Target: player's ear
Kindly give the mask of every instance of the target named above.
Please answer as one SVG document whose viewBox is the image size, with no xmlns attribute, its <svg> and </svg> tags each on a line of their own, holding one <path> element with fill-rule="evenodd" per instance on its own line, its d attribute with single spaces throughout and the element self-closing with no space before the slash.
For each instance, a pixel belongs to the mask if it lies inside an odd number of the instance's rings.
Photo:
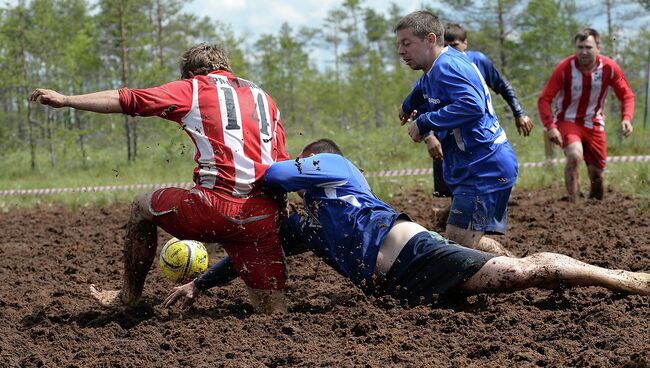
<svg viewBox="0 0 650 368">
<path fill-rule="evenodd" d="M 435 45 L 437 40 L 437 36 L 432 32 L 430 33 L 428 33 L 426 37 L 428 42 Z"/>
</svg>

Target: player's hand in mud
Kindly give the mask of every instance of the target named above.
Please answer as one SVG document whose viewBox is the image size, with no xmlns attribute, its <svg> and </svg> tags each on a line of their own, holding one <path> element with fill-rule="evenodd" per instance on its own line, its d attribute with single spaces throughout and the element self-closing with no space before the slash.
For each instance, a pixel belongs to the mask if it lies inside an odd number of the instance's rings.
<svg viewBox="0 0 650 368">
<path fill-rule="evenodd" d="M 92 283 L 90 286 L 90 291 L 93 298 L 102 306 L 107 308 L 111 308 L 120 307 L 125 305 L 122 298 L 122 290 L 109 290 L 103 291 L 99 289 Z"/>
<path fill-rule="evenodd" d="M 200 290 L 194 286 L 194 281 L 190 281 L 190 282 L 180 286 L 174 287 L 165 299 L 163 303 L 164 307 L 168 307 L 172 305 L 181 298 L 183 299 L 181 303 L 181 309 L 184 310 L 188 309 L 194 302 L 200 294 Z"/>
</svg>

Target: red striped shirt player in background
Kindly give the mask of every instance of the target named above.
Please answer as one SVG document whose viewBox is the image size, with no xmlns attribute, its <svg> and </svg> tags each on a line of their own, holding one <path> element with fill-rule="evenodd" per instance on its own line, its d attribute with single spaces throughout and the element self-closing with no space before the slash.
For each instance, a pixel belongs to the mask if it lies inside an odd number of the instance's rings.
<svg viewBox="0 0 650 368">
<path fill-rule="evenodd" d="M 575 54 L 559 63 L 544 88 L 538 100 L 538 106 L 540 117 L 546 129 L 549 140 L 561 146 L 564 150 L 567 161 L 565 169 L 565 182 L 570 202 L 576 201 L 579 195 L 579 163 L 584 159 L 587 165 L 591 184 L 589 198 L 602 199 L 604 194 L 603 173 L 606 162 L 606 140 L 604 115 L 603 111 L 608 87 L 612 87 L 621 104 L 622 115 L 621 126 L 624 137 L 629 136 L 633 132 L 632 121 L 634 109 L 634 95 L 619 65 L 611 59 L 600 55 L 600 38 L 597 30 L 586 28 L 574 36 Z M 551 104 L 558 92 L 553 115 L 551 111 Z"/>
<path fill-rule="evenodd" d="M 152 88 L 111 90 L 76 96 L 66 96 L 48 89 L 36 89 L 29 99 L 57 108 L 65 106 L 100 113 L 121 113 L 133 116 L 156 116 L 179 123 L 195 144 L 194 158 L 197 163 L 193 177 L 195 184 L 193 189 L 166 188 L 139 196 L 133 201 L 124 247 L 123 289 L 102 291 L 91 285 L 92 296 L 103 306 L 133 305 L 140 299 L 146 277 L 156 253 L 158 226 L 177 238 L 221 243 L 234 262 L 234 268 L 243 278 L 254 306 L 258 312 L 269 313 L 286 311 L 284 292 L 286 273 L 284 258 L 277 232 L 278 202 L 261 192 L 261 178 L 271 163 L 289 158 L 285 148 L 285 135 L 280 119 L 280 114 L 272 98 L 252 82 L 238 78 L 232 74 L 230 63 L 224 50 L 214 45 L 200 44 L 187 51 L 180 60 L 182 79 Z"/>
</svg>

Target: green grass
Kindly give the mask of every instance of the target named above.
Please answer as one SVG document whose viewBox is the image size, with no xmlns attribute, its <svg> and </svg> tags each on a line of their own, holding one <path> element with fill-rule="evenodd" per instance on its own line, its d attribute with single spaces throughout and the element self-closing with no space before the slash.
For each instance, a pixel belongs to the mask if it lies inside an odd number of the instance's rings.
<svg viewBox="0 0 650 368">
<path fill-rule="evenodd" d="M 0 189 L 52 188 L 189 182 L 194 168 L 192 144 L 179 129 L 160 133 L 159 142 L 139 142 L 139 157 L 133 162 L 127 163 L 124 145 L 117 140 L 112 146 L 90 151 L 84 160 L 74 149 L 68 148 L 66 154 L 58 153 L 56 164 L 52 167 L 48 154 L 43 150 L 38 151 L 36 171 L 29 170 L 29 153 L 20 151 L 5 155 L 0 163 Z M 348 158 L 366 173 L 372 173 L 388 169 L 413 168 L 429 168 L 431 164 L 425 145 L 413 143 L 407 135 L 406 128 L 396 125 L 381 128 L 347 129 L 319 128 L 311 134 L 287 132 L 287 149 L 292 157 L 298 154 L 305 143 L 317 138 L 327 137 L 337 141 Z M 130 202 L 136 194 L 142 191 L 113 191 L 109 192 L 12 196 L 0 196 L 0 210 L 5 211 L 18 207 L 30 207 L 49 204 L 63 204 L 75 209 L 85 206 L 104 205 L 115 202 Z M 606 184 L 618 191 L 642 198 L 645 208 L 650 207 L 650 169 L 648 163 L 611 163 L 606 170 Z M 388 199 L 411 188 L 432 189 L 432 179 L 430 175 L 396 177 L 368 177 L 369 182 L 376 194 L 382 198 Z M 519 137 L 510 121 L 504 123 L 520 163 L 544 161 L 543 130 L 536 126 L 530 138 Z M 535 189 L 553 186 L 563 187 L 563 164 L 541 168 L 520 168 L 517 189 Z M 635 140 L 624 141 L 620 144 L 615 139 L 609 151 L 610 155 L 650 154 L 640 140 L 648 137 L 648 131 L 637 128 Z M 582 168 L 583 191 L 587 191 L 586 169 Z M 562 157 L 561 151 L 557 151 L 557 156 Z"/>
</svg>

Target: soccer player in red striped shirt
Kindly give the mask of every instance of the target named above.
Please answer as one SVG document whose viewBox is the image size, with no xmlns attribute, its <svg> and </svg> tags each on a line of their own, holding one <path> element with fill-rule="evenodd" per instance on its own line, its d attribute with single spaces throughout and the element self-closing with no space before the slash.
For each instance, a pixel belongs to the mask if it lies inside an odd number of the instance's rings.
<svg viewBox="0 0 650 368">
<path fill-rule="evenodd" d="M 633 132 L 632 121 L 634 109 L 634 95 L 620 67 L 615 61 L 600 54 L 600 38 L 597 30 L 587 28 L 575 35 L 575 55 L 565 59 L 557 66 L 543 90 L 538 100 L 539 113 L 550 141 L 561 146 L 564 150 L 567 161 L 565 172 L 565 181 L 570 201 L 576 201 L 579 194 L 579 164 L 583 159 L 587 164 L 591 185 L 589 198 L 602 199 L 604 194 L 603 173 L 606 162 L 605 120 L 603 111 L 608 87 L 612 87 L 621 104 L 622 115 L 621 126 L 624 137 L 629 136 Z M 553 115 L 551 112 L 551 102 L 557 96 Z"/>
<path fill-rule="evenodd" d="M 191 239 L 211 243 L 220 242 L 232 258 L 234 267 L 243 277 L 256 310 L 266 313 L 286 311 L 284 294 L 286 267 L 277 232 L 278 203 L 261 191 L 261 180 L 266 170 L 272 163 L 290 158 L 285 149 L 285 135 L 280 119 L 280 114 L 272 98 L 252 82 L 239 78 L 232 74 L 230 63 L 224 50 L 214 45 L 200 44 L 190 49 L 182 56 L 180 64 L 182 79 L 152 88 L 111 90 L 76 96 L 65 96 L 48 89 L 36 89 L 29 99 L 57 108 L 64 106 L 101 113 L 121 113 L 133 116 L 157 116 L 178 123 L 191 139 L 195 146 L 194 160 L 198 163 L 193 175 L 195 185 L 193 189 L 165 188 L 135 198 L 127 228 L 123 285 L 122 290 L 100 291 L 91 285 L 91 294 L 101 304 L 108 307 L 135 304 L 141 296 L 146 277 L 156 253 L 157 226 L 180 239 Z"/>
</svg>

